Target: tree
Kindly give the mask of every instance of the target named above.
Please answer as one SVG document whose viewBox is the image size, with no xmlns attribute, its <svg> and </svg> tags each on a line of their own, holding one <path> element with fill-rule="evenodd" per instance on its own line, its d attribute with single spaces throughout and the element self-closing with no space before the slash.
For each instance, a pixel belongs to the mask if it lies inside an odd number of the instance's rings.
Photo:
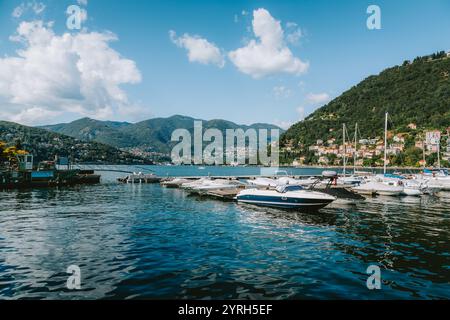
<svg viewBox="0 0 450 320">
<path fill-rule="evenodd" d="M 2 141 L 0 141 L 0 163 L 2 163 L 7 160 L 6 155 L 4 154 L 6 147 L 6 143 Z"/>
</svg>

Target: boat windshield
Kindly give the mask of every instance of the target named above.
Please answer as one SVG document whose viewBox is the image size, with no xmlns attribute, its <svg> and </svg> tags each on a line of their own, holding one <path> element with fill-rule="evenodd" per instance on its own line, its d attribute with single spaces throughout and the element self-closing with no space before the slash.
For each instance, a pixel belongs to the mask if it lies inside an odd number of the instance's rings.
<svg viewBox="0 0 450 320">
<path fill-rule="evenodd" d="M 281 193 L 291 192 L 294 191 L 298 191 L 303 190 L 303 187 L 298 185 L 287 185 L 285 186 L 281 186 L 277 187 L 277 191 Z"/>
</svg>

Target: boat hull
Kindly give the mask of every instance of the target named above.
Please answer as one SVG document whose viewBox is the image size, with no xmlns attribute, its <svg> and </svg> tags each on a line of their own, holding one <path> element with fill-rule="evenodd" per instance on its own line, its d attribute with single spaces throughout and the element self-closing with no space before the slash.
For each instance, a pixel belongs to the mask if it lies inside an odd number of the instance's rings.
<svg viewBox="0 0 450 320">
<path fill-rule="evenodd" d="M 421 196 L 423 194 L 420 190 L 416 189 L 409 188 L 405 188 L 402 193 L 402 195 L 409 196 Z"/>
<path fill-rule="evenodd" d="M 289 197 L 268 196 L 246 195 L 239 196 L 238 194 L 237 199 L 238 203 L 243 203 L 256 205 L 261 206 L 278 208 L 289 209 L 295 209 L 309 211 L 314 211 L 323 208 L 335 200 L 317 199 L 304 199 Z"/>
<path fill-rule="evenodd" d="M 400 196 L 402 193 L 402 191 L 388 190 L 376 190 L 376 194 L 383 196 Z"/>
</svg>

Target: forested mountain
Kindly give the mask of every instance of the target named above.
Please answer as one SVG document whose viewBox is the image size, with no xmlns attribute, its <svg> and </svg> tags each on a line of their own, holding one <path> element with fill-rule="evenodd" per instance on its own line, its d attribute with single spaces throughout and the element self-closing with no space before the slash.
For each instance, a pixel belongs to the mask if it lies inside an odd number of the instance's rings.
<svg viewBox="0 0 450 320">
<path fill-rule="evenodd" d="M 177 129 L 186 129 L 192 133 L 194 129 L 194 122 L 196 119 L 186 116 L 177 115 L 167 118 L 156 118 L 143 121 L 134 124 L 118 122 L 102 121 L 85 118 L 66 124 L 49 125 L 41 128 L 68 135 L 84 141 L 96 141 L 120 148 L 130 149 L 133 148 L 139 148 L 143 150 L 168 154 L 173 146 L 171 139 L 172 132 Z M 209 120 L 211 121 L 200 120 L 203 124 L 203 129 L 216 128 L 225 133 L 225 129 L 234 129 L 241 128 L 246 131 L 248 128 L 261 129 L 280 129 L 280 133 L 284 131 L 278 127 L 270 124 L 254 124 L 250 126 L 241 125 L 225 120 Z"/>
<path fill-rule="evenodd" d="M 48 131 L 43 129 L 30 127 L 10 122 L 0 121 L 0 141 L 4 141 L 9 145 L 20 145 L 20 149 L 23 149 L 33 154 L 36 161 L 49 160 L 54 159 L 55 155 L 70 157 L 74 162 L 82 162 L 126 164 L 135 163 L 143 163 L 144 161 L 141 157 L 135 156 L 129 153 L 101 143 L 81 141 L 72 137 Z"/>
<path fill-rule="evenodd" d="M 304 120 L 294 125 L 282 135 L 281 146 L 291 145 L 304 152 L 319 139 L 326 141 L 333 138 L 342 141 L 342 126 L 345 122 L 349 128 L 353 128 L 357 122 L 360 129 L 361 137 L 372 138 L 383 135 L 385 113 L 389 111 L 389 129 L 394 133 L 404 132 L 412 145 L 417 134 L 421 134 L 425 131 L 431 129 L 439 129 L 444 133 L 446 128 L 450 126 L 450 56 L 443 51 L 429 56 L 419 57 L 412 62 L 406 61 L 401 65 L 384 70 L 380 74 L 369 77 L 313 113 Z M 411 124 L 418 127 L 413 130 L 407 126 Z"/>
</svg>

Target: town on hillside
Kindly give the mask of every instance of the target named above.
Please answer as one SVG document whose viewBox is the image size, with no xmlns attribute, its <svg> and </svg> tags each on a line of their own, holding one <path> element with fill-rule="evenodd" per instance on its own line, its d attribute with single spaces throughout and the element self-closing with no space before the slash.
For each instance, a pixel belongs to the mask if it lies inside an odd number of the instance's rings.
<svg viewBox="0 0 450 320">
<path fill-rule="evenodd" d="M 355 141 L 355 133 L 348 138 L 344 146 L 343 140 L 337 141 L 335 137 L 327 140 L 318 139 L 315 144 L 306 146 L 300 143 L 296 146 L 294 141 L 288 141 L 284 147 L 280 150 L 283 155 L 287 154 L 291 155 L 292 163 L 286 163 L 294 166 L 311 165 L 336 166 L 342 166 L 345 153 L 346 164 L 375 167 L 384 165 L 384 137 L 379 136 L 360 138 Z M 448 167 L 450 160 L 450 127 L 447 128 L 444 133 L 439 130 L 420 130 L 415 123 L 410 123 L 405 132 L 394 133 L 394 131 L 388 131 L 387 164 L 393 166 L 423 167 L 430 166 L 439 166 Z"/>
</svg>

